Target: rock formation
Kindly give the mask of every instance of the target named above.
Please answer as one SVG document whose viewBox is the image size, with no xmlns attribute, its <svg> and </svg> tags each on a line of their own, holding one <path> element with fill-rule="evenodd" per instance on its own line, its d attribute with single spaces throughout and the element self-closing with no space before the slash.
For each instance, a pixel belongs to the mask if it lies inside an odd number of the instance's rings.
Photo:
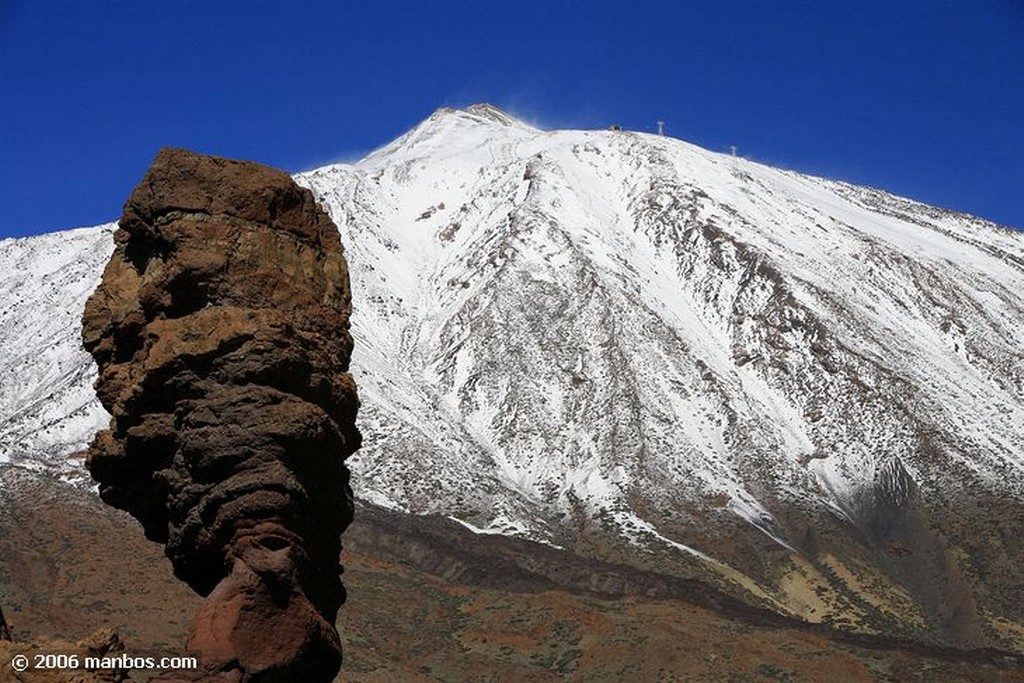
<svg viewBox="0 0 1024 683">
<path fill-rule="evenodd" d="M 83 342 L 98 364 L 97 394 L 112 418 L 109 429 L 96 434 L 86 462 L 105 502 L 128 511 L 141 522 L 148 538 L 165 544 L 176 575 L 207 599 L 190 628 L 187 650 L 199 658 L 203 671 L 189 680 L 274 681 L 330 681 L 340 667 L 341 651 L 334 618 L 345 597 L 339 574 L 340 535 L 352 518 L 352 501 L 344 459 L 359 447 L 356 386 L 348 371 L 352 342 L 349 332 L 350 292 L 347 267 L 337 229 L 307 189 L 298 188 L 287 174 L 261 165 L 198 155 L 182 150 L 162 150 L 129 199 L 115 235 L 116 249 L 83 315 Z"/>
</svg>

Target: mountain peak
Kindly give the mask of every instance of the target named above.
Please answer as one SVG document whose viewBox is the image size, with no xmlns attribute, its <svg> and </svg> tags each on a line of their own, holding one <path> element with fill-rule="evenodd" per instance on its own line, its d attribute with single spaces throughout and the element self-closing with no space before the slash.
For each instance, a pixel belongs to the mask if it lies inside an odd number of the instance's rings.
<svg viewBox="0 0 1024 683">
<path fill-rule="evenodd" d="M 416 126 L 389 144 L 377 150 L 361 162 L 364 169 L 381 163 L 387 163 L 396 154 L 402 157 L 417 156 L 430 156 L 458 154 L 467 150 L 490 146 L 500 140 L 520 139 L 541 132 L 492 104 L 478 103 L 464 108 L 440 107 Z"/>
<path fill-rule="evenodd" d="M 505 125 L 525 125 L 523 122 L 509 114 L 503 110 L 489 103 L 479 103 L 470 106 L 465 109 L 466 113 Z"/>
<path fill-rule="evenodd" d="M 487 103 L 478 103 L 462 108 L 441 107 L 427 120 L 438 120 L 450 116 L 455 116 L 465 119 L 472 119 L 476 122 L 489 124 L 494 123 L 504 126 L 529 128 L 529 125 L 493 104 Z"/>
</svg>

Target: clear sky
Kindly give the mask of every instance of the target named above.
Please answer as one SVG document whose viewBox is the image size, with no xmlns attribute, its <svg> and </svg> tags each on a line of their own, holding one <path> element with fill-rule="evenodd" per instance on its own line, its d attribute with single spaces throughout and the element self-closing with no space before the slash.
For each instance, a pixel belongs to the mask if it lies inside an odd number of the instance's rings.
<svg viewBox="0 0 1024 683">
<path fill-rule="evenodd" d="M 486 0 L 393 2 L 229 1 L 0 0 L 0 238 L 112 221 L 159 148 L 170 145 L 261 162 L 296 172 L 339 160 L 351 161 L 398 136 L 439 107 L 491 102 L 543 127 L 605 127 L 610 123 L 651 132 L 664 119 L 667 133 L 718 151 L 735 144 L 744 156 L 767 163 L 875 186 L 1024 229 L 1024 0 L 719 0 L 652 2 Z"/>
</svg>

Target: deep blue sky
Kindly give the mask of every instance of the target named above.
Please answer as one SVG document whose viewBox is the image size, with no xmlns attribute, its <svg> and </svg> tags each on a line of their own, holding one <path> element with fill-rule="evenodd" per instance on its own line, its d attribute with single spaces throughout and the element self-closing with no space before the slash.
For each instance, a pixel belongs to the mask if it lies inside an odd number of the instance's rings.
<svg viewBox="0 0 1024 683">
<path fill-rule="evenodd" d="M 295 171 L 361 155 L 393 139 L 443 105 L 459 106 L 487 100 L 546 127 L 604 127 L 612 122 L 652 132 L 661 118 L 670 134 L 722 152 L 735 143 L 743 155 L 763 162 L 876 186 L 1024 229 L 1024 0 L 716 0 L 638 3 L 597 1 L 331 2 L 183 2 L 0 0 L 0 238 L 111 221 L 159 148 L 168 145 L 262 162 Z"/>
</svg>

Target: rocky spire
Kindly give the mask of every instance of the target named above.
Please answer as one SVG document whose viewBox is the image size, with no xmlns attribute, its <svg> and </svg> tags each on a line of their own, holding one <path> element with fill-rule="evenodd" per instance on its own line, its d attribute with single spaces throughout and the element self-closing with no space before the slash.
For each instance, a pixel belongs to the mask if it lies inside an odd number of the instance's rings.
<svg viewBox="0 0 1024 683">
<path fill-rule="evenodd" d="M 86 461 L 105 501 L 136 516 L 150 539 L 164 543 L 176 575 L 207 599 L 191 626 L 187 647 L 204 669 L 188 680 L 275 681 L 331 681 L 341 664 L 341 649 L 334 618 L 345 597 L 339 574 L 340 535 L 352 518 L 352 501 L 344 459 L 359 447 L 360 436 L 354 424 L 358 403 L 355 383 L 348 371 L 352 342 L 349 332 L 350 292 L 347 267 L 336 227 L 307 190 L 297 187 L 287 174 L 264 166 L 167 149 L 161 151 L 127 202 L 115 236 L 116 249 L 83 315 L 83 342 L 98 364 L 97 394 L 112 417 L 109 429 L 96 435 Z"/>
</svg>

